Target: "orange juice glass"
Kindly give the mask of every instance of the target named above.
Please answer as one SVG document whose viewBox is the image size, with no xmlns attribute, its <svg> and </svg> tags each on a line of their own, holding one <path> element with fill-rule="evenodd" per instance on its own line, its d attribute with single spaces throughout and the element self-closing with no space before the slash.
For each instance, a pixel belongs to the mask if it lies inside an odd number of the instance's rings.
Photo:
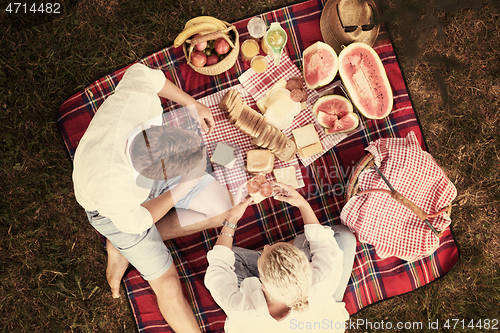
<svg viewBox="0 0 500 333">
<path fill-rule="evenodd" d="M 251 62 L 251 68 L 257 73 L 262 73 L 266 71 L 268 66 L 267 61 L 264 56 L 258 55 L 253 58 Z"/>
<path fill-rule="evenodd" d="M 248 61 L 249 61 L 259 53 L 260 49 L 259 44 L 253 39 L 247 39 L 241 44 L 241 48 L 240 53 L 243 60 Z"/>
</svg>

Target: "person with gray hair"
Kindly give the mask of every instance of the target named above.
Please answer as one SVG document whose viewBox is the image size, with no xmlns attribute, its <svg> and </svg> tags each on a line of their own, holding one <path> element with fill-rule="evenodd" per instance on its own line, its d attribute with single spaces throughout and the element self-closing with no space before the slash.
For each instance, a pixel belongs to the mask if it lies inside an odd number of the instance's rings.
<svg viewBox="0 0 500 333">
<path fill-rule="evenodd" d="M 214 248 L 207 253 L 208 266 L 205 278 L 205 284 L 217 304 L 223 309 L 227 316 L 224 329 L 226 333 L 263 332 L 295 332 L 303 328 L 310 332 L 344 332 L 349 315 L 342 300 L 352 271 L 356 245 L 356 239 L 350 230 L 344 226 L 328 227 L 321 225 L 309 203 L 291 186 L 279 183 L 272 183 L 275 190 L 274 200 L 286 202 L 300 210 L 304 225 L 304 233 L 299 235 L 292 241 L 265 245 L 262 251 L 254 251 L 233 246 L 233 239 L 238 221 L 252 202 L 252 197 L 247 198 L 237 205 L 229 212 Z"/>
<path fill-rule="evenodd" d="M 114 298 L 120 297 L 120 282 L 130 263 L 138 270 L 156 294 L 160 312 L 171 327 L 177 332 L 200 332 L 200 328 L 189 303 L 183 294 L 178 273 L 172 255 L 163 240 L 191 234 L 203 230 L 220 226 L 232 205 L 228 190 L 206 172 L 207 159 L 200 135 L 195 131 L 167 126 L 144 127 L 152 121 L 162 118 L 163 110 L 161 98 L 165 98 L 192 110 L 193 115 L 201 129 L 208 134 L 214 129 L 215 123 L 210 109 L 197 101 L 170 81 L 161 70 L 156 70 L 137 63 L 128 68 L 112 93 L 102 104 L 92 119 L 77 148 L 74 159 L 73 180 L 76 200 L 86 211 L 90 225 L 106 238 L 107 262 L 106 277 Z"/>
</svg>

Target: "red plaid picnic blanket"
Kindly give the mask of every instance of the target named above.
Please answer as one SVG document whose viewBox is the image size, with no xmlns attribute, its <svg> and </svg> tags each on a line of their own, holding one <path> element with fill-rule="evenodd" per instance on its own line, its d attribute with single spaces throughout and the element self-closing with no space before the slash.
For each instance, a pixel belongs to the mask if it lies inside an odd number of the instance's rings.
<svg viewBox="0 0 500 333">
<path fill-rule="evenodd" d="M 326 225 L 340 224 L 340 212 L 345 203 L 343 196 L 348 177 L 354 166 L 366 153 L 364 149 L 371 142 L 381 138 L 403 138 L 413 130 L 420 145 L 425 149 L 425 143 L 393 48 L 386 30 L 382 27 L 374 48 L 381 58 L 387 73 L 394 95 L 394 105 L 392 113 L 383 120 L 362 120 L 363 129 L 347 137 L 308 166 L 299 165 L 305 185 L 300 190 L 310 203 L 321 222 Z M 439 246 L 434 253 L 414 262 L 409 262 L 393 257 L 381 259 L 370 244 L 358 243 L 356 256 L 352 274 L 344 299 L 348 313 L 353 314 L 369 305 L 397 295 L 412 291 L 441 277 L 449 271 L 459 259 L 458 248 L 448 227 L 440 239 Z M 205 332 L 223 332 L 225 314 L 212 299 L 203 282 L 204 275 L 207 267 L 206 252 L 214 246 L 219 230 L 208 230 L 201 233 L 166 242 L 176 263 L 185 293 L 191 302 L 198 321 Z M 235 238 L 235 245 L 257 250 L 267 244 L 290 240 L 303 231 L 300 213 L 295 208 L 283 203 L 269 199 L 250 207 L 240 222 Z M 167 77 L 198 99 L 238 85 L 238 79 L 249 66 L 240 60 L 227 72 L 216 77 L 203 76 L 195 72 L 187 65 L 181 48 L 168 47 L 142 60 L 149 67 L 162 69 Z M 93 116 L 104 99 L 111 94 L 124 73 L 125 67 L 106 76 L 69 98 L 61 107 L 57 116 L 59 127 L 71 158 L 80 139 Z M 322 38 L 319 27 L 320 14 L 326 0 L 312 0 L 276 10 L 260 15 L 268 23 L 278 20 L 288 33 L 288 41 L 285 51 L 293 63 L 300 69 L 302 50 Z M 139 332 L 172 332 L 159 312 L 155 296 L 148 284 L 132 266 L 123 278 Z M 247 19 L 234 23 L 243 39 L 247 37 Z M 162 101 L 167 112 L 178 106 L 169 101 Z"/>
<path fill-rule="evenodd" d="M 409 261 L 413 261 L 432 254 L 439 245 L 439 239 L 423 221 L 412 211 L 386 193 L 376 192 L 355 196 L 348 201 L 342 210 L 341 217 L 342 223 L 350 227 L 354 231 L 361 242 L 370 244 L 374 246 L 377 254 L 382 258 L 387 258 L 393 256 Z M 451 182 L 430 155 L 422 150 L 414 132 L 410 132 L 405 138 L 384 138 L 376 141 L 366 148 L 374 157 L 374 161 L 382 173 L 399 193 L 429 214 L 436 214 L 449 205 L 456 196 L 456 189 Z M 378 189 L 388 189 L 388 186 L 375 169 L 369 169 L 362 172 L 358 179 L 359 191 Z M 446 212 L 436 217 L 428 218 L 429 222 L 438 230 L 444 230 L 452 221 Z"/>
</svg>

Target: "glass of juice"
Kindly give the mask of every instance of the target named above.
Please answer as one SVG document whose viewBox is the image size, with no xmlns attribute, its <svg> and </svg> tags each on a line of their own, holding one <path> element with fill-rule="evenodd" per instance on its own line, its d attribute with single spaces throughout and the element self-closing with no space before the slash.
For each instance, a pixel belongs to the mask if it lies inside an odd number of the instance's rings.
<svg viewBox="0 0 500 333">
<path fill-rule="evenodd" d="M 251 68 L 257 73 L 262 73 L 266 71 L 267 69 L 268 63 L 267 65 L 267 60 L 264 56 L 258 55 L 259 56 L 255 56 L 251 61 Z"/>
<path fill-rule="evenodd" d="M 253 39 L 247 39 L 241 44 L 241 48 L 240 53 L 243 60 L 248 61 L 249 61 L 259 53 L 260 49 L 259 43 L 258 43 Z"/>
</svg>

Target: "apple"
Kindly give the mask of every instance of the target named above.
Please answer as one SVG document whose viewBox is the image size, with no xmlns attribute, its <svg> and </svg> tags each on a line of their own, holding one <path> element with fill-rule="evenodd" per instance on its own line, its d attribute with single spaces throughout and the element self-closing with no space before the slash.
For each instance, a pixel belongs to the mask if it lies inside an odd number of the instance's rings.
<svg viewBox="0 0 500 333">
<path fill-rule="evenodd" d="M 217 63 L 218 63 L 219 59 L 217 55 L 218 54 L 212 53 L 211 55 L 207 57 L 206 65 L 208 66 L 213 65 Z"/>
<path fill-rule="evenodd" d="M 195 45 L 195 49 L 199 51 L 204 51 L 207 46 L 207 42 L 205 41 L 206 42 L 199 43 Z M 197 37 L 202 36 L 198 34 L 194 36 L 193 39 Z"/>
<path fill-rule="evenodd" d="M 228 42 L 223 38 L 221 37 L 222 38 L 218 38 L 215 42 L 215 50 L 219 55 L 225 54 L 230 51 L 230 46 Z"/>
<path fill-rule="evenodd" d="M 197 67 L 202 67 L 206 64 L 207 60 L 207 58 L 205 54 L 203 52 L 199 51 L 193 51 L 191 55 L 191 59 L 190 59 L 192 64 Z"/>
</svg>

